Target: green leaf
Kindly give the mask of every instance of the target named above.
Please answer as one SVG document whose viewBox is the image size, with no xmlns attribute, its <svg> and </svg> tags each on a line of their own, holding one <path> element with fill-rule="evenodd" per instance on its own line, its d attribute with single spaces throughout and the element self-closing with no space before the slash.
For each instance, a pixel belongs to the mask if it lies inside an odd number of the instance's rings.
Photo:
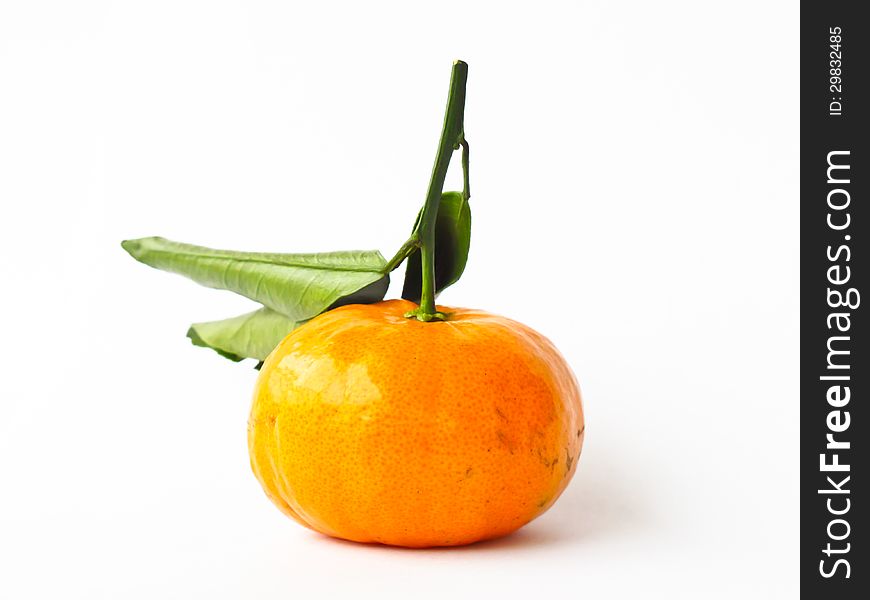
<svg viewBox="0 0 870 600">
<path fill-rule="evenodd" d="M 470 244 L 471 214 L 469 204 L 460 192 L 444 192 L 441 197 L 435 227 L 435 274 L 436 294 L 459 280 L 466 265 Z M 419 249 L 408 258 L 403 289 L 402 298 L 419 303 L 421 294 L 422 278 L 421 259 Z"/>
<path fill-rule="evenodd" d="M 383 272 L 386 262 L 379 251 L 344 251 L 324 253 L 293 254 L 239 252 L 213 249 L 171 241 L 158 237 L 122 241 L 122 247 L 137 260 L 155 268 L 180 274 L 208 287 L 233 291 L 254 300 L 296 322 L 309 319 L 329 308 L 348 302 L 369 303 L 381 300 L 385 294 L 389 283 L 388 275 Z"/>
<path fill-rule="evenodd" d="M 258 310 L 228 319 L 193 324 L 188 330 L 187 335 L 194 345 L 210 348 L 226 358 L 237 362 L 245 358 L 252 358 L 263 361 L 280 342 L 294 329 L 301 324 L 292 320 L 270 309 L 264 307 Z"/>
</svg>

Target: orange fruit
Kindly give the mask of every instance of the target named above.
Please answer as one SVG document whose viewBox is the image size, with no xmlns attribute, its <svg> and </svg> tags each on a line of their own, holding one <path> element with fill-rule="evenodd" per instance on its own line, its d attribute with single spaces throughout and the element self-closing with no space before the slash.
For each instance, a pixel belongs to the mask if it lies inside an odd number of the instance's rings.
<svg viewBox="0 0 870 600">
<path fill-rule="evenodd" d="M 550 340 L 518 322 L 477 310 L 437 307 L 450 315 L 446 321 L 422 322 L 402 316 L 417 305 L 401 299 L 366 305 L 349 305 L 326 312 L 289 334 L 264 362 L 255 389 L 248 430 L 252 468 L 270 499 L 291 518 L 323 534 L 349 540 L 412 547 L 461 545 L 508 534 L 548 510 L 565 488 L 575 471 L 585 433 L 579 388 L 570 369 Z"/>
</svg>

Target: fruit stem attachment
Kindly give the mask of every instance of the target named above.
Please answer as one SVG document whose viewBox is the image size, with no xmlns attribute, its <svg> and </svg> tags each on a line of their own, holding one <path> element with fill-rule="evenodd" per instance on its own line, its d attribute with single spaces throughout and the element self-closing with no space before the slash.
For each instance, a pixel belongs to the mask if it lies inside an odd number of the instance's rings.
<svg viewBox="0 0 870 600">
<path fill-rule="evenodd" d="M 434 320 L 446 320 L 446 315 L 437 311 L 435 305 L 435 228 L 437 215 L 446 175 L 453 152 L 462 146 L 463 186 L 463 195 L 466 199 L 470 195 L 468 177 L 468 146 L 464 136 L 464 113 L 468 67 L 465 62 L 458 60 L 453 63 L 448 97 L 443 126 L 424 206 L 415 233 L 418 237 L 421 256 L 422 277 L 421 298 L 418 308 L 409 312 L 404 316 L 426 322 Z"/>
</svg>

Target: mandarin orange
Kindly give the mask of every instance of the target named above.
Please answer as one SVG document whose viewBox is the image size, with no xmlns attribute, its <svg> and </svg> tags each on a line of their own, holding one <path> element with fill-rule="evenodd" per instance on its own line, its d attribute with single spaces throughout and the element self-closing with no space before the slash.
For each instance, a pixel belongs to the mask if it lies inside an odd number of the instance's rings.
<svg viewBox="0 0 870 600">
<path fill-rule="evenodd" d="M 585 433 L 579 388 L 571 370 L 552 343 L 534 330 L 510 319 L 471 309 L 437 307 L 448 319 L 426 323 L 403 316 L 417 305 L 399 299 L 372 304 L 344 306 L 322 314 L 289 334 L 264 362 L 257 382 L 248 427 L 251 464 L 268 497 L 288 516 L 323 534 L 348 540 L 412 547 L 461 545 L 508 534 L 545 512 L 562 493 L 575 471 Z"/>
</svg>

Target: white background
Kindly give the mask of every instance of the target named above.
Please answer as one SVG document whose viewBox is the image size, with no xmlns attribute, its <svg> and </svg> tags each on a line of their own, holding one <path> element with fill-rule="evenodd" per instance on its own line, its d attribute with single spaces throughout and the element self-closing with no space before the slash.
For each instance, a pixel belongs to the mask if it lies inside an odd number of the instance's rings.
<svg viewBox="0 0 870 600">
<path fill-rule="evenodd" d="M 54 2 L 1 0 L 0 5 L 0 274 L 3 325 L 0 359 L 0 597 L 5 598 L 448 598 L 795 598 L 798 584 L 798 6 L 788 2 L 572 2 L 307 3 L 238 1 Z M 483 308 L 521 320 L 550 336 L 574 367 L 584 392 L 588 423 L 586 444 L 573 485 L 551 511 L 510 538 L 460 549 L 415 551 L 341 543 L 304 530 L 272 508 L 249 470 L 244 428 L 255 371 L 189 345 L 187 324 L 247 311 L 248 301 L 137 265 L 119 248 L 120 239 L 153 235 L 219 247 L 287 251 L 377 248 L 389 257 L 405 238 L 426 190 L 454 57 L 470 63 L 466 128 L 472 148 L 472 251 L 465 277 L 440 298 L 444 304 Z"/>
</svg>

